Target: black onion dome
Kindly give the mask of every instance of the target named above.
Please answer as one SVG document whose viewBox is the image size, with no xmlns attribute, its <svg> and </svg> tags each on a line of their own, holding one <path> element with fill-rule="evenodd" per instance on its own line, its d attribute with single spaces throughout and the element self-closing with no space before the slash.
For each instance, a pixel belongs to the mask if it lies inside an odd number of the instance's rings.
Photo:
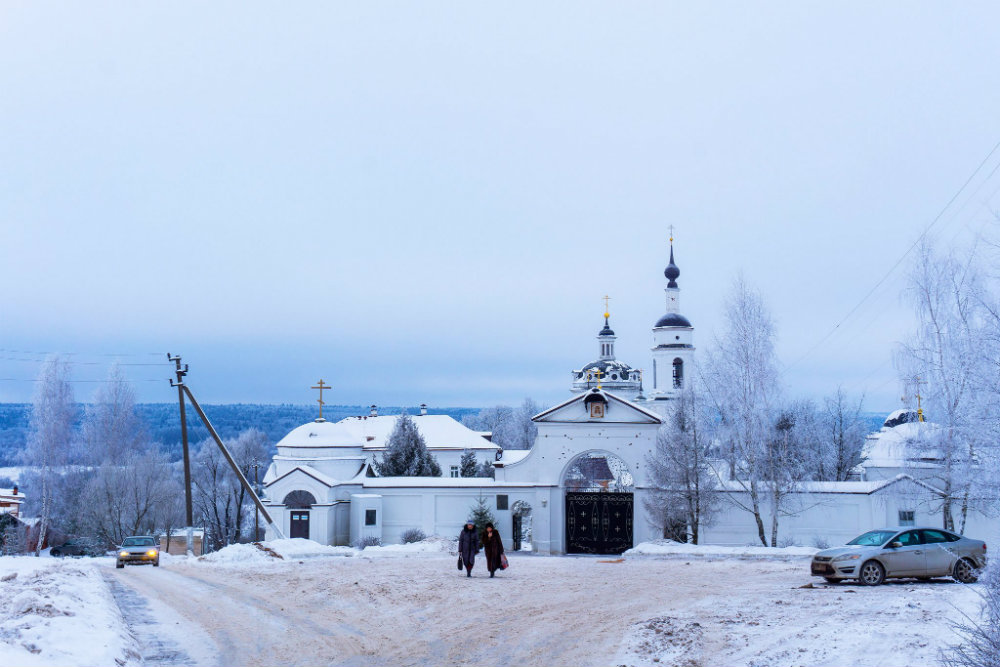
<svg viewBox="0 0 1000 667">
<path fill-rule="evenodd" d="M 668 288 L 678 288 L 676 281 L 680 274 L 679 268 L 675 264 L 672 244 L 671 246 L 669 263 L 664 272 L 665 277 L 668 279 Z"/>
<path fill-rule="evenodd" d="M 655 325 L 655 328 L 664 327 L 685 327 L 690 328 L 693 326 L 686 317 L 677 313 L 667 313 L 658 320 Z"/>
<path fill-rule="evenodd" d="M 603 329 L 599 332 L 599 336 L 614 336 L 615 334 L 613 330 L 609 327 L 608 317 L 605 317 L 605 323 Z"/>
</svg>

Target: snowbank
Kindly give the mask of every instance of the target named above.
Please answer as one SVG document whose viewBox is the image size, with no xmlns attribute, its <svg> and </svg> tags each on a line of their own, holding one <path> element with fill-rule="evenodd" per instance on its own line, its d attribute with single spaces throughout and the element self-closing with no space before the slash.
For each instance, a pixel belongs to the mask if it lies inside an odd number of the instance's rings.
<svg viewBox="0 0 1000 667">
<path fill-rule="evenodd" d="M 357 552 L 355 548 L 344 546 L 334 546 L 324 545 L 308 539 L 300 538 L 287 538 L 262 543 L 285 558 L 309 558 L 329 556 L 336 556 L 347 557 L 354 556 Z"/>
<path fill-rule="evenodd" d="M 45 665 L 113 665 L 139 661 L 136 642 L 128 630 L 105 582 L 91 560 L 75 561 L 5 556 L 0 559 L 0 664 L 31 667 Z"/>
<path fill-rule="evenodd" d="M 437 536 L 431 536 L 422 541 L 408 544 L 398 544 L 382 546 L 370 546 L 362 550 L 353 547 L 323 545 L 311 540 L 300 538 L 291 538 L 267 541 L 258 546 L 251 544 L 234 544 L 199 558 L 198 562 L 224 566 L 271 565 L 288 560 L 363 556 L 372 558 L 389 557 L 434 556 L 456 552 L 455 541 Z"/>
<path fill-rule="evenodd" d="M 380 546 L 369 546 L 358 554 L 367 557 L 404 557 L 422 555 L 432 555 L 436 556 L 456 552 L 457 546 L 456 541 L 437 536 L 431 536 L 421 541 L 412 543 Z"/>
<path fill-rule="evenodd" d="M 625 551 L 623 555 L 627 557 L 648 556 L 658 556 L 665 557 L 674 556 L 756 558 L 771 558 L 782 559 L 810 557 L 819 550 L 815 548 L 798 546 L 782 547 L 745 546 L 734 547 L 730 546 L 699 545 L 680 543 L 665 539 L 641 543 L 632 549 Z"/>
</svg>

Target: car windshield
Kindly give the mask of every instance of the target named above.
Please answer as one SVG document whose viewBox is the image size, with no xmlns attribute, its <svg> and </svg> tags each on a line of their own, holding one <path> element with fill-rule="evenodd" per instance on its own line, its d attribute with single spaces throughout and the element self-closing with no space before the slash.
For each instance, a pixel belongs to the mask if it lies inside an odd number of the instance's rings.
<svg viewBox="0 0 1000 667">
<path fill-rule="evenodd" d="M 152 538 L 148 537 L 132 537 L 124 539 L 122 546 L 125 547 L 150 546 L 154 546 L 154 542 Z"/>
<path fill-rule="evenodd" d="M 874 546 L 880 546 L 886 543 L 892 537 L 897 533 L 895 531 L 879 530 L 875 530 L 863 534 L 847 543 L 849 545 Z"/>
</svg>

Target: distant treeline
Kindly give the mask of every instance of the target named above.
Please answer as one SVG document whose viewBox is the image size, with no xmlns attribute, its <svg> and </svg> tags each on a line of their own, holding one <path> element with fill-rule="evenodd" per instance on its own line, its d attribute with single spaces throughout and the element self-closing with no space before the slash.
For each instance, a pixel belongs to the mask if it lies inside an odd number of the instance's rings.
<svg viewBox="0 0 1000 667">
<path fill-rule="evenodd" d="M 246 429 L 254 427 L 264 432 L 270 439 L 272 446 L 294 428 L 318 417 L 317 407 L 313 405 L 267 404 L 220 404 L 202 406 L 212 424 L 222 438 L 233 438 Z M 175 460 L 181 459 L 181 434 L 178 405 L 174 403 L 137 404 L 136 411 L 146 425 L 151 443 L 156 443 Z M 23 447 L 28 434 L 31 404 L 0 403 L 0 466 L 18 465 L 17 454 Z M 338 421 L 345 417 L 369 414 L 369 406 L 327 405 L 324 409 L 324 417 L 329 421 Z M 209 434 L 190 405 L 187 411 L 189 441 L 196 442 L 208 438 Z M 464 416 L 478 413 L 480 408 L 429 408 L 429 414 L 448 414 L 460 422 Z M 379 407 L 379 414 L 400 414 L 402 407 Z M 76 427 L 80 426 L 86 407 L 79 403 Z M 419 407 L 406 407 L 408 414 L 419 414 Z"/>
</svg>

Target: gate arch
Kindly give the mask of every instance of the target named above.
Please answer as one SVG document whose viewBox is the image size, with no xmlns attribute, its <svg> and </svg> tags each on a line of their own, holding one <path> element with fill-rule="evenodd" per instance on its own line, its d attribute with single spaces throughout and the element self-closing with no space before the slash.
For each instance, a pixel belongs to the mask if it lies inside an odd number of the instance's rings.
<svg viewBox="0 0 1000 667">
<path fill-rule="evenodd" d="M 592 450 L 580 454 L 570 461 L 562 473 L 561 484 L 565 493 L 565 519 L 566 553 L 619 554 L 633 546 L 633 533 L 634 479 L 625 462 L 615 454 L 600 450 Z"/>
</svg>

